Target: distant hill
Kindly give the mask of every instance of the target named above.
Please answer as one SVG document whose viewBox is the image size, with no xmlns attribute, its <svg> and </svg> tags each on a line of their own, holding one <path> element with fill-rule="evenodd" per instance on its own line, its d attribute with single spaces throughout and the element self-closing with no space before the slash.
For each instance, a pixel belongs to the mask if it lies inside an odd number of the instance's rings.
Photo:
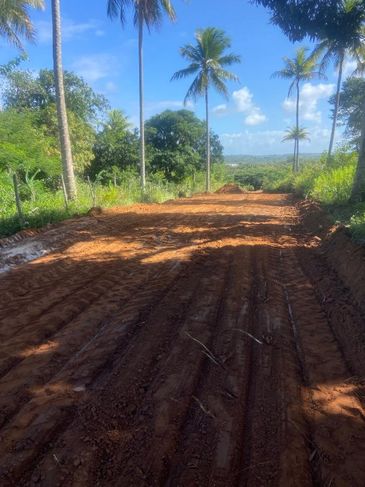
<svg viewBox="0 0 365 487">
<path fill-rule="evenodd" d="M 225 164 L 264 164 L 275 163 L 292 162 L 293 154 L 284 154 L 280 155 L 225 155 Z M 322 155 L 319 153 L 309 153 L 305 154 L 300 154 L 300 160 L 305 161 L 316 159 Z"/>
</svg>

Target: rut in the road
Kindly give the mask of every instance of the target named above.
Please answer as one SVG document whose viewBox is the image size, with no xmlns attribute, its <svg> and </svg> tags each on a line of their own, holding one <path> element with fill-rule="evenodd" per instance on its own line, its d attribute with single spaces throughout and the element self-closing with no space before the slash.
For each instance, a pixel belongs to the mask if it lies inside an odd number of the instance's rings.
<svg viewBox="0 0 365 487">
<path fill-rule="evenodd" d="M 151 206 L 137 206 L 110 212 L 59 227 L 64 233 L 58 247 L 49 255 L 15 269 L 0 279 L 0 291 L 4 298 L 0 305 L 0 484 L 6 486 L 36 485 L 45 486 L 256 486 L 365 486 L 365 390 L 363 380 L 365 361 L 365 319 L 355 300 L 297 222 L 297 212 L 288 196 L 259 194 L 224 195 L 218 194 Z M 47 231 L 41 237 L 47 243 Z"/>
</svg>

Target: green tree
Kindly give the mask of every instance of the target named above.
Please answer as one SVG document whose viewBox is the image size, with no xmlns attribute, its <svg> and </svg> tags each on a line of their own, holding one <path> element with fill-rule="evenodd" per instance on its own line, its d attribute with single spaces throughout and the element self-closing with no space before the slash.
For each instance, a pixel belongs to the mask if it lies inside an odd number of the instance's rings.
<svg viewBox="0 0 365 487">
<path fill-rule="evenodd" d="M 29 7 L 39 9 L 44 9 L 44 0 L 0 0 L 0 36 L 23 51 L 22 38 L 23 37 L 29 41 L 34 41 L 35 37 L 35 32 L 28 11 Z"/>
<path fill-rule="evenodd" d="M 361 126 L 365 116 L 365 81 L 363 78 L 355 77 L 351 77 L 343 82 L 339 101 L 337 121 L 337 125 L 342 125 L 346 127 L 345 134 L 349 142 L 358 152 L 360 148 L 360 142 Z M 336 104 L 336 95 L 333 95 L 329 101 L 334 108 Z"/>
<path fill-rule="evenodd" d="M 75 173 L 82 175 L 89 166 L 94 158 L 93 147 L 95 142 L 96 134 L 95 130 L 92 125 L 86 122 L 71 111 L 68 111 L 68 122 L 70 141 L 72 149 L 73 159 L 73 165 Z M 34 111 L 35 115 L 35 122 L 40 129 L 45 132 L 52 142 L 52 148 L 54 153 L 60 161 L 61 155 L 58 140 L 58 121 L 56 105 L 52 104 L 42 110 Z"/>
<path fill-rule="evenodd" d="M 52 142 L 43 131 L 36 127 L 34 122 L 35 114 L 28 112 L 19 112 L 12 110 L 0 112 L 0 171 L 15 172 L 21 174 L 28 172 L 32 173 L 42 171 L 44 174 L 53 175 L 57 173 L 57 159 L 54 155 L 52 148 Z"/>
<path fill-rule="evenodd" d="M 294 126 L 295 127 L 289 128 L 286 131 L 286 135 L 283 137 L 282 142 L 290 141 L 294 141 L 294 151 L 293 166 L 293 170 L 296 163 L 296 157 L 300 158 L 299 157 L 299 153 L 297 152 L 299 147 L 299 141 L 302 140 L 310 140 L 309 135 L 306 129 L 302 127 L 298 127 Z"/>
<path fill-rule="evenodd" d="M 62 46 L 61 23 L 60 0 L 52 0 L 51 4 L 52 6 L 53 44 L 53 53 L 54 71 L 55 85 L 56 101 L 58 120 L 58 127 L 60 146 L 64 180 L 68 199 L 74 199 L 76 196 L 76 183 L 75 179 L 71 144 L 66 106 L 65 98 L 62 59 Z"/>
<path fill-rule="evenodd" d="M 41 109 L 46 108 L 51 105 L 56 105 L 56 90 L 54 74 L 53 70 L 43 69 L 36 73 L 19 69 L 10 71 L 5 75 L 4 73 L 5 83 L 2 95 L 4 107 L 8 109 Z M 67 107 L 67 112 L 71 111 L 77 116 L 86 122 L 92 123 L 96 123 L 98 119 L 103 117 L 105 111 L 109 108 L 109 104 L 106 98 L 102 95 L 95 93 L 93 89 L 80 77 L 72 72 L 64 71 L 64 83 L 65 99 Z"/>
<path fill-rule="evenodd" d="M 150 118 L 146 123 L 146 140 L 149 149 L 151 170 L 157 172 L 163 172 L 166 179 L 175 182 L 180 182 L 187 177 L 203 169 L 205 157 L 205 123 L 196 117 L 194 113 L 188 110 L 181 110 L 175 111 L 167 110 Z M 210 137 L 212 142 L 211 147 L 212 162 L 223 162 L 223 149 L 221 144 L 217 135 L 211 132 Z"/>
<path fill-rule="evenodd" d="M 320 41 L 313 51 L 314 57 L 323 56 L 320 65 L 322 70 L 326 68 L 330 60 L 334 61 L 336 69 L 338 70 L 337 85 L 335 100 L 331 133 L 328 152 L 327 163 L 330 163 L 333 147 L 338 113 L 344 61 L 348 57 L 354 57 L 361 65 L 361 54 L 363 41 L 365 33 L 364 27 L 362 25 L 358 32 L 349 38 L 340 39 L 326 38 Z M 357 2 L 353 0 L 343 0 L 343 16 L 351 18 L 353 10 L 357 8 Z"/>
<path fill-rule="evenodd" d="M 87 173 L 94 178 L 103 173 L 103 180 L 112 178 L 119 171 L 123 171 L 131 167 L 136 169 L 138 162 L 138 135 L 136 131 L 132 131 L 129 121 L 122 111 L 118 110 L 114 110 L 109 113 L 107 120 L 104 122 L 102 130 L 97 134 L 94 149 L 94 159 Z"/>
<path fill-rule="evenodd" d="M 35 114 L 34 123 L 51 138 L 55 154 L 61 157 L 58 140 L 58 124 L 54 76 L 52 70 L 42 70 L 36 74 L 27 71 L 15 70 L 8 71 L 4 77 L 6 81 L 3 96 L 5 110 L 31 111 Z M 105 97 L 95 93 L 85 81 L 72 72 L 64 72 L 65 96 L 67 107 L 69 131 L 75 171 L 80 174 L 87 168 L 94 157 L 93 152 L 93 147 L 95 140 L 95 127 L 99 120 L 104 117 L 105 111 L 108 107 L 108 103 Z"/>
<path fill-rule="evenodd" d="M 2 73 L 5 81 L 2 93 L 3 104 L 5 109 L 28 110 L 40 110 L 56 105 L 56 92 L 54 75 L 53 70 L 43 69 L 36 73 L 24 70 L 14 69 L 7 69 Z M 103 118 L 106 111 L 109 107 L 108 100 L 102 95 L 97 93 L 80 77 L 72 72 L 64 71 L 64 83 L 65 99 L 68 112 L 73 112 L 75 116 L 87 123 L 93 124 L 97 124 L 99 120 Z"/>
<path fill-rule="evenodd" d="M 343 0 L 324 0 L 320 2 L 316 0 L 254 0 L 259 4 L 269 8 L 272 14 L 272 21 L 279 26 L 292 41 L 298 41 L 307 36 L 317 41 L 325 40 L 351 45 L 352 39 L 357 37 L 365 21 L 365 5 L 363 0 L 353 0 L 353 7 L 350 15 L 346 15 L 343 8 Z M 351 199 L 355 201 L 365 200 L 365 111 L 362 126 L 359 156 L 353 187 Z"/>
<path fill-rule="evenodd" d="M 293 59 L 286 57 L 283 58 L 284 64 L 284 69 L 275 72 L 272 76 L 290 80 L 292 80 L 288 93 L 288 97 L 290 97 L 294 89 L 296 93 L 296 124 L 295 126 L 298 133 L 299 131 L 299 119 L 300 97 L 300 82 L 310 80 L 321 74 L 316 70 L 318 67 L 314 56 L 307 56 L 308 48 L 300 47 L 296 50 L 296 54 Z M 293 168 L 294 172 L 299 172 L 299 138 L 295 139 L 294 156 L 294 161 Z"/>
<path fill-rule="evenodd" d="M 343 8 L 344 0 L 253 0 L 257 3 L 269 9 L 271 13 L 271 19 L 273 23 L 279 26 L 291 41 L 300 41 L 307 37 L 317 41 L 325 39 L 341 40 L 341 42 L 352 37 L 354 32 L 358 32 L 365 19 L 365 12 L 364 5 L 362 0 L 353 0 L 354 7 L 351 11 L 351 15 L 347 15 Z"/>
<path fill-rule="evenodd" d="M 145 159 L 145 147 L 144 124 L 144 77 L 143 54 L 143 48 L 144 26 L 146 25 L 149 31 L 154 26 L 158 26 L 162 20 L 163 13 L 166 13 L 171 20 L 175 20 L 175 12 L 170 0 L 108 0 L 107 8 L 109 17 L 113 19 L 118 17 L 123 25 L 125 21 L 126 11 L 129 6 L 134 6 L 134 23 L 138 29 L 138 44 L 139 66 L 139 94 L 140 116 L 140 157 L 141 183 L 143 190 L 145 187 L 146 180 Z"/>
<path fill-rule="evenodd" d="M 187 60 L 189 64 L 187 68 L 177 71 L 172 78 L 174 80 L 182 79 L 195 74 L 194 80 L 189 88 L 185 97 L 185 104 L 189 98 L 195 100 L 201 96 L 205 96 L 206 118 L 206 192 L 210 191 L 211 156 L 210 143 L 209 112 L 209 88 L 212 86 L 220 93 L 228 97 L 228 91 L 225 83 L 229 80 L 234 81 L 238 81 L 238 77 L 224 68 L 240 61 L 240 57 L 232 53 L 226 53 L 226 50 L 231 47 L 231 41 L 222 30 L 212 27 L 202 30 L 198 30 L 195 35 L 196 45 L 188 44 L 181 48 L 180 52 L 183 58 Z"/>
</svg>

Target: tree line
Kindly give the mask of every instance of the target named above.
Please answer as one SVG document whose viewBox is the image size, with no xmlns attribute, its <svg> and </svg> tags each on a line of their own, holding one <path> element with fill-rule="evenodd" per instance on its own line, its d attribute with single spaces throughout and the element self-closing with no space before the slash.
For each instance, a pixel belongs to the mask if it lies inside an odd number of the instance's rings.
<svg viewBox="0 0 365 487">
<path fill-rule="evenodd" d="M 296 122 L 294 127 L 288 130 L 283 140 L 294 140 L 293 171 L 299 171 L 299 143 L 309 135 L 305 128 L 300 126 L 300 85 L 302 81 L 323 76 L 329 61 L 334 60 L 338 73 L 336 96 L 331 101 L 333 108 L 333 121 L 326 163 L 331 164 L 335 132 L 338 120 L 344 120 L 346 108 L 341 103 L 341 92 L 343 68 L 346 57 L 353 57 L 357 63 L 356 73 L 364 72 L 364 40 L 365 6 L 363 0 L 324 0 L 320 2 L 313 0 L 255 0 L 272 11 L 272 21 L 279 26 L 291 41 L 301 41 L 307 36 L 318 44 L 310 55 L 304 47 L 297 49 L 294 59 L 284 58 L 284 68 L 273 74 L 291 80 L 289 95 L 296 93 Z M 223 31 L 214 27 L 196 31 L 195 43 L 183 46 L 179 53 L 189 63 L 187 67 L 175 73 L 171 79 L 177 80 L 190 76 L 195 76 L 184 100 L 204 97 L 206 109 L 205 130 L 206 190 L 210 190 L 211 133 L 209 126 L 209 89 L 214 88 L 227 97 L 226 81 L 236 81 L 237 77 L 225 68 L 240 61 L 240 57 L 228 51 L 231 47 L 230 40 Z M 138 32 L 140 120 L 138 137 L 141 184 L 144 189 L 146 177 L 146 125 L 144 119 L 144 88 L 143 51 L 144 28 L 150 29 L 161 23 L 164 15 L 173 21 L 176 15 L 171 0 L 107 0 L 107 15 L 112 19 L 119 19 L 123 26 L 129 8 L 133 9 L 134 22 Z M 62 56 L 60 0 L 52 0 L 54 77 L 55 97 L 59 137 L 67 195 L 71 199 L 75 196 L 74 165 L 70 135 L 70 123 L 65 94 Z M 7 0 L 1 20 L 1 34 L 21 49 L 21 36 L 34 39 L 34 31 L 26 7 L 43 8 L 42 0 L 30 0 L 21 2 L 17 0 Z M 361 117 L 361 126 L 358 138 L 359 158 L 353 188 L 352 199 L 357 200 L 365 199 L 365 130 L 363 120 L 365 116 L 365 106 L 360 106 L 355 117 L 348 114 L 349 127 Z"/>
</svg>

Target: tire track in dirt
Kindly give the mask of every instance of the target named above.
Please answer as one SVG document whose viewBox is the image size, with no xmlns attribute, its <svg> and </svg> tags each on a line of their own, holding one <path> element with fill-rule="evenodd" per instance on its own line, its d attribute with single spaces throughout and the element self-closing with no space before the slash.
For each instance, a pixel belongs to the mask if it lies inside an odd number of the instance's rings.
<svg viewBox="0 0 365 487">
<path fill-rule="evenodd" d="M 0 486 L 83 487 L 90 485 L 128 487 L 211 485 L 218 486 L 361 486 L 365 485 L 365 428 L 364 399 L 365 333 L 364 318 L 349 292 L 315 249 L 301 227 L 295 225 L 296 213 L 287 196 L 251 194 L 247 195 L 210 195 L 166 204 L 114 210 L 87 223 L 65 233 L 65 250 L 13 270 L 0 279 L 0 291 L 6 289 L 0 350 L 4 367 L 0 385 L 0 466 Z"/>
<path fill-rule="evenodd" d="M 211 291 L 204 297 L 204 289 L 215 289 L 220 281 L 215 278 L 211 262 L 208 267 L 203 263 L 200 271 L 201 279 L 195 274 L 195 284 L 191 283 L 192 276 L 188 276 L 176 285 L 147 320 L 138 339 L 131 340 L 122 358 L 109 368 L 109 372 L 97 380 L 94 386 L 95 390 L 102 389 L 91 407 L 87 404 L 81 410 L 77 422 L 82 424 L 83 428 L 70 429 L 60 441 L 61 445 L 68 436 L 67 449 L 55 449 L 55 453 L 65 464 L 64 469 L 46 479 L 44 485 L 51 485 L 51 479 L 64 475 L 66 470 L 71 476 L 70 470 L 75 470 L 75 486 L 79 481 L 80 472 L 74 467 L 75 459 L 79 457 L 79 452 L 84 451 L 82 465 L 99 466 L 87 483 L 112 482 L 108 477 L 108 464 L 112 459 L 116 468 L 128 470 L 127 460 L 132 454 L 144 457 L 140 450 L 147 447 L 149 440 L 149 433 L 144 431 L 144 440 L 136 444 L 127 444 L 123 450 L 123 458 L 119 461 L 121 446 L 115 443 L 112 438 L 100 433 L 108 429 L 107 424 L 113 432 L 116 428 L 116 423 L 123 422 L 118 426 L 126 431 L 122 437 L 128 436 L 124 441 L 128 442 L 133 431 L 139 431 L 146 418 L 150 418 L 151 412 L 147 406 L 154 394 L 159 391 L 168 371 L 172 369 L 184 379 L 181 383 L 171 376 L 178 389 L 174 395 L 179 397 L 179 388 L 186 389 L 200 369 L 204 357 L 194 343 L 180 338 L 176 345 L 176 337 L 184 337 L 183 328 L 192 325 L 197 318 L 195 314 L 199 313 L 199 320 L 204 319 L 205 314 L 211 314 L 210 304 L 213 299 L 217 299 L 216 293 Z M 165 408 L 176 412 L 175 402 L 169 397 L 160 397 L 161 408 L 161 420 L 156 419 L 155 423 L 160 423 L 165 414 Z M 181 356 L 189 355 L 189 348 L 191 357 L 188 361 L 188 369 L 195 368 L 195 374 L 183 374 L 188 370 L 181 367 Z M 49 454 L 45 462 L 49 470 L 54 463 L 53 454 Z M 105 404 L 103 392 L 107 389 L 110 400 L 109 405 Z M 142 413 L 133 405 L 147 403 Z M 187 393 L 183 393 L 184 401 L 191 396 Z M 124 411 L 119 420 L 116 411 Z M 97 457 L 92 452 L 98 444 Z M 203 291 L 203 298 L 199 300 L 199 291 Z M 196 321 L 195 326 L 202 327 L 201 323 Z M 211 278 L 205 277 L 209 269 Z M 139 348 L 144 350 L 143 354 L 137 352 Z M 184 301 L 182 312 L 178 310 Z M 154 323 L 157 323 L 157 329 L 153 331 Z M 152 330 L 153 339 L 149 338 Z"/>
<path fill-rule="evenodd" d="M 289 300 L 298 332 L 297 338 L 300 342 L 303 353 L 304 385 L 302 393 L 303 409 L 304 416 L 309 425 L 311 448 L 311 460 L 314 482 L 320 485 L 347 485 L 360 486 L 365 484 L 365 466 L 363 460 L 365 456 L 365 431 L 364 426 L 365 410 L 354 391 L 355 386 L 351 382 L 352 375 L 335 338 L 325 312 L 318 301 L 313 287 L 302 271 L 294 252 L 284 251 L 283 256 Z"/>
</svg>

